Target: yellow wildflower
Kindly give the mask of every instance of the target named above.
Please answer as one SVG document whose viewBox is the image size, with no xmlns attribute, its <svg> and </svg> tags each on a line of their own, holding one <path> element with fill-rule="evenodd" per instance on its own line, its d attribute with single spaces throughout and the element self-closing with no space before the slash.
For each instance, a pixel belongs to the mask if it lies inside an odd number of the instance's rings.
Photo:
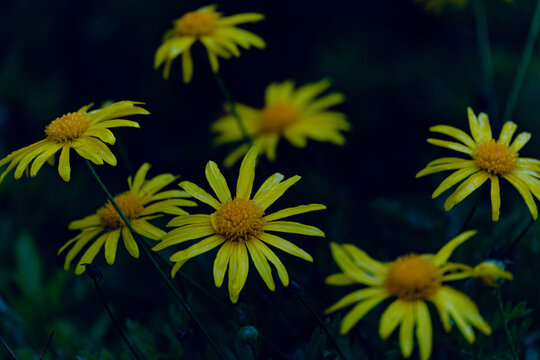
<svg viewBox="0 0 540 360">
<path fill-rule="evenodd" d="M 236 27 L 236 25 L 248 22 L 256 22 L 264 19 L 264 15 L 256 13 L 244 13 L 226 17 L 216 11 L 216 5 L 210 5 L 188 13 L 173 21 L 174 27 L 166 32 L 163 38 L 163 42 L 155 54 L 154 66 L 155 70 L 165 62 L 163 74 L 164 78 L 169 78 L 171 62 L 178 56 L 182 54 L 183 82 L 189 84 L 193 73 L 193 63 L 191 55 L 191 46 L 198 40 L 205 46 L 212 69 L 215 73 L 219 70 L 218 57 L 222 57 L 228 59 L 232 56 L 239 57 L 240 53 L 238 46 L 248 49 L 252 46 L 260 49 L 265 48 L 266 44 L 263 39 L 253 33 Z"/>
<path fill-rule="evenodd" d="M 497 287 L 497 280 L 500 278 L 509 280 L 513 280 L 513 276 L 509 271 L 505 271 L 505 267 L 503 263 L 499 261 L 493 260 L 489 260 L 479 264 L 472 269 L 472 276 L 478 280 L 485 285 L 493 287 Z"/>
<path fill-rule="evenodd" d="M 165 235 L 164 231 L 150 224 L 148 220 L 163 216 L 160 214 L 187 215 L 186 211 L 182 210 L 177 206 L 196 206 L 195 202 L 181 198 L 191 197 L 187 192 L 179 190 L 160 191 L 166 186 L 178 178 L 171 174 L 161 174 L 147 180 L 146 175 L 150 167 L 147 162 L 140 167 L 132 180 L 131 175 L 128 179 L 129 190 L 116 196 L 115 201 L 129 221 L 135 231 L 142 236 L 155 240 L 159 240 Z M 97 212 L 82 219 L 73 221 L 69 225 L 70 230 L 82 230 L 79 234 L 64 244 L 58 252 L 58 255 L 72 245 L 66 256 L 64 267 L 67 270 L 73 260 L 90 241 L 95 240 L 86 250 L 77 264 L 75 271 L 77 275 L 82 274 L 85 269 L 82 264 L 92 262 L 104 245 L 105 251 L 105 257 L 108 264 L 114 264 L 116 256 L 118 242 L 121 234 L 125 246 L 132 257 L 139 258 L 139 249 L 130 231 L 111 202 L 107 201 Z"/>
<path fill-rule="evenodd" d="M 416 174 L 417 178 L 425 175 L 448 170 L 457 170 L 445 179 L 433 193 L 432 198 L 436 197 L 456 184 L 464 180 L 447 199 L 445 203 L 445 211 L 449 210 L 464 199 L 489 179 L 491 183 L 492 220 L 498 221 L 501 201 L 500 194 L 499 177 L 504 178 L 514 186 L 523 198 L 533 217 L 536 221 L 538 214 L 537 206 L 533 196 L 540 200 L 540 160 L 520 157 L 518 153 L 531 138 L 531 134 L 527 132 L 522 132 L 511 142 L 513 135 L 517 128 L 516 124 L 512 122 L 506 122 L 501 131 L 498 141 L 493 139 L 488 116 L 481 112 L 477 118 L 470 107 L 468 110 L 469 124 L 472 138 L 465 132 L 451 126 L 439 125 L 431 127 L 430 131 L 444 134 L 454 138 L 461 143 L 450 141 L 429 138 L 427 141 L 431 144 L 451 149 L 469 155 L 470 159 L 450 157 L 437 159 L 431 162 L 422 170 Z"/>
<path fill-rule="evenodd" d="M 341 285 L 362 284 L 368 287 L 350 293 L 326 310 L 327 314 L 350 305 L 357 303 L 349 313 L 344 316 L 341 326 L 341 334 L 347 334 L 355 324 L 373 308 L 387 298 L 395 298 L 381 316 L 379 330 L 380 338 L 387 339 L 396 328 L 400 325 L 399 340 L 402 353 L 406 359 L 411 355 L 413 348 L 413 336 L 415 327 L 421 360 L 429 359 L 432 349 L 432 324 L 426 301 L 430 301 L 436 306 L 446 333 L 451 330 L 452 323 L 456 324 L 463 335 L 469 343 L 474 343 L 475 337 L 472 325 L 488 336 L 491 332 L 490 327 L 479 313 L 475 303 L 463 293 L 443 284 L 444 282 L 471 277 L 470 266 L 447 262 L 455 248 L 474 235 L 477 231 L 468 231 L 459 235 L 446 244 L 437 254 L 412 254 L 397 258 L 394 262 L 382 263 L 371 258 L 365 252 L 353 245 L 331 243 L 332 255 L 343 273 L 334 274 L 327 277 L 326 283 L 333 285 Z"/>
<path fill-rule="evenodd" d="M 265 104 L 262 109 L 258 109 L 237 103 L 237 110 L 249 135 L 253 140 L 253 144 L 261 149 L 272 162 L 275 158 L 278 140 L 283 137 L 295 146 L 301 148 L 306 146 L 308 138 L 319 141 L 327 141 L 339 145 L 344 145 L 346 138 L 339 132 L 350 130 L 350 125 L 343 113 L 327 110 L 333 106 L 338 105 L 344 101 L 344 95 L 336 92 L 317 98 L 322 92 L 329 88 L 330 84 L 328 80 L 324 79 L 318 82 L 307 84 L 295 89 L 292 81 L 286 81 L 282 83 L 272 83 L 267 87 L 265 97 Z M 211 127 L 211 130 L 219 134 L 215 141 L 218 145 L 242 140 L 243 135 L 233 115 L 229 114 L 217 120 Z M 225 166 L 229 167 L 248 151 L 248 145 L 243 145 L 229 155 L 225 161 Z"/>
<path fill-rule="evenodd" d="M 283 285 L 288 286 L 289 276 L 282 262 L 266 244 L 271 245 L 290 254 L 312 262 L 312 257 L 294 244 L 269 232 L 282 232 L 324 237 L 324 233 L 315 227 L 288 221 L 281 221 L 281 219 L 298 214 L 324 209 L 324 205 L 316 204 L 304 205 L 284 209 L 271 214 L 265 215 L 267 208 L 283 195 L 285 191 L 299 180 L 300 176 L 294 176 L 284 181 L 284 175 L 277 173 L 271 176 L 263 183 L 252 199 L 251 197 L 255 173 L 255 164 L 258 150 L 253 146 L 246 155 L 241 165 L 236 190 L 236 197 L 233 198 L 225 179 L 215 163 L 209 160 L 205 171 L 208 182 L 218 197 L 219 201 L 200 187 L 188 181 L 181 182 L 180 186 L 192 196 L 214 208 L 215 212 L 210 215 L 200 214 L 181 216 L 172 219 L 168 225 L 178 227 L 164 236 L 161 243 L 152 248 L 156 251 L 194 239 L 204 239 L 184 250 L 179 251 L 169 258 L 176 263 L 172 271 L 172 277 L 190 259 L 221 245 L 214 262 L 213 273 L 216 287 L 221 287 L 228 267 L 229 269 L 228 286 L 231 302 L 236 303 L 247 278 L 249 265 L 249 254 L 257 270 L 270 290 L 275 291 L 275 284 L 268 261 L 273 264 Z"/>
<path fill-rule="evenodd" d="M 139 127 L 138 122 L 117 118 L 137 114 L 149 114 L 149 112 L 141 107 L 135 106 L 144 103 L 129 101 L 120 101 L 104 108 L 88 111 L 92 104 L 82 107 L 76 112 L 66 114 L 52 121 L 45 129 L 46 138 L 40 141 L 11 153 L 0 161 L 0 167 L 9 163 L 7 168 L 0 177 L 0 183 L 12 169 L 16 167 L 14 177 L 18 180 L 29 167 L 31 177 L 35 177 L 43 164 L 49 159 L 53 162 L 55 153 L 61 150 L 58 167 L 59 174 L 65 182 L 70 180 L 71 169 L 69 159 L 69 154 L 71 147 L 81 156 L 99 165 L 105 162 L 113 166 L 117 163 L 116 158 L 104 143 L 114 144 L 116 140 L 109 128 L 120 127 Z"/>
</svg>

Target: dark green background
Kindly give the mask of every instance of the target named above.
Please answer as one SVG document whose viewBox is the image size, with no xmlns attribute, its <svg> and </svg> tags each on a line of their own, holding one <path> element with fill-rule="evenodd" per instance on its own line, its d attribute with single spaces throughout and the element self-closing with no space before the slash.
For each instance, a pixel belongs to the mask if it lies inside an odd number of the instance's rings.
<svg viewBox="0 0 540 360">
<path fill-rule="evenodd" d="M 221 61 L 221 73 L 235 100 L 260 108 L 267 84 L 293 78 L 299 85 L 330 77 L 333 91 L 345 93 L 347 101 L 334 109 L 346 113 L 353 129 L 344 148 L 312 141 L 302 150 L 281 141 L 274 164 L 262 158 L 256 173 L 255 187 L 275 171 L 304 178 L 269 210 L 308 203 L 326 203 L 327 211 L 299 216 L 297 221 L 318 226 L 327 233 L 327 239 L 287 236 L 315 257 L 314 265 L 278 252 L 291 276 L 303 284 L 306 297 L 318 313 L 354 288 L 334 288 L 324 285 L 324 277 L 337 271 L 328 247 L 328 241 L 354 243 L 378 259 L 388 262 L 401 254 L 435 252 L 456 234 L 477 196 L 483 196 L 470 226 L 480 232 L 457 251 L 452 260 L 473 264 L 484 260 L 490 249 L 512 241 L 531 217 L 516 189 L 503 182 L 501 222 L 491 223 L 488 192 L 478 191 L 448 214 L 442 209 L 446 194 L 434 201 L 429 196 L 445 175 L 433 175 L 416 180 L 413 176 L 433 158 L 458 155 L 425 143 L 430 125 L 447 124 L 467 130 L 466 106 L 471 106 L 476 112 L 487 111 L 493 104 L 483 78 L 472 4 L 461 11 L 449 8 L 440 14 L 425 13 L 422 4 L 407 0 L 361 1 L 334 0 L 330 2 L 286 1 L 224 1 L 217 9 L 228 15 L 244 12 L 260 12 L 267 16 L 261 23 L 241 25 L 265 38 L 268 49 L 243 51 L 241 58 Z M 114 194 L 127 190 L 126 178 L 144 162 L 153 164 L 150 176 L 169 171 L 208 189 L 203 168 L 210 158 L 220 163 L 233 147 L 213 147 L 209 125 L 222 114 L 224 99 L 213 76 L 201 44 L 193 45 L 194 79 L 187 87 L 181 81 L 180 62 L 175 60 L 169 81 L 152 69 L 154 53 L 172 20 L 207 3 L 188 1 L 65 1 L 7 0 L 0 13 L 0 152 L 2 156 L 43 138 L 47 123 L 88 103 L 125 100 L 143 101 L 152 115 L 133 118 L 141 123 L 141 129 L 116 129 L 117 145 L 112 147 L 119 160 L 118 166 L 96 168 Z M 63 271 L 63 258 L 55 255 L 60 246 L 77 233 L 66 230 L 69 222 L 95 212 L 106 200 L 82 160 L 72 154 L 72 180 L 64 184 L 55 169 L 45 165 L 36 177 L 14 181 L 11 173 L 0 186 L 0 333 L 22 359 L 37 359 L 51 331 L 56 333 L 47 359 L 74 359 L 77 355 L 107 359 L 106 350 L 116 359 L 128 353 L 99 303 L 89 278 Z M 240 299 L 248 308 L 244 319 L 229 302 L 226 288 L 215 289 L 212 277 L 213 251 L 189 262 L 182 270 L 227 306 L 222 308 L 183 279 L 175 280 L 216 341 L 241 357 L 244 351 L 233 348 L 238 326 L 248 323 L 260 329 L 261 358 L 322 359 L 313 344 L 305 351 L 317 324 L 304 307 L 267 290 L 253 267 Z M 167 359 L 182 357 L 174 332 L 183 329 L 189 332 L 186 349 L 194 359 L 201 358 L 206 345 L 145 259 L 135 260 L 120 246 L 115 267 L 107 266 L 101 253 L 96 260 L 106 274 L 101 286 L 120 320 L 132 319 L 129 334 L 148 357 Z M 502 115 L 534 10 L 534 1 L 486 1 L 493 56 L 498 113 Z M 489 340 L 480 335 L 476 344 L 468 347 L 457 329 L 445 336 L 433 307 L 434 359 L 476 358 L 509 359 L 508 344 L 496 315 L 494 291 L 470 282 L 455 285 L 470 294 L 495 330 Z M 504 300 L 514 304 L 525 299 L 531 309 L 538 306 L 540 287 L 535 275 L 539 270 L 538 228 L 534 226 L 508 260 L 516 280 L 501 287 Z M 534 137 L 519 155 L 539 158 L 540 59 L 534 53 L 513 119 L 522 131 L 530 131 Z M 377 337 L 378 319 L 384 306 L 379 306 L 356 326 L 349 337 L 338 340 L 353 358 L 399 358 L 396 334 L 387 343 Z M 511 322 L 520 355 L 538 353 L 537 311 Z M 223 171 L 231 186 L 236 181 L 238 167 Z M 500 131 L 500 118 L 491 113 L 494 135 Z M 519 332 L 525 318 L 534 325 Z M 0 347 L 0 359 L 7 356 Z M 205 356 L 214 358 L 208 348 Z"/>
</svg>

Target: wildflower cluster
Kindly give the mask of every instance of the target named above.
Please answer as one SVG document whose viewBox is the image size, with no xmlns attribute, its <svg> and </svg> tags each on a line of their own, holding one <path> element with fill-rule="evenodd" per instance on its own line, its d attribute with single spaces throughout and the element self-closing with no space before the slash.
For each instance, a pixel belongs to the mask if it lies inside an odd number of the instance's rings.
<svg viewBox="0 0 540 360">
<path fill-rule="evenodd" d="M 17 180 L 25 173 L 34 178 L 46 162 L 53 164 L 59 151 L 58 172 L 66 183 L 71 180 L 70 149 L 83 158 L 108 196 L 108 200 L 95 213 L 70 223 L 67 228 L 79 232 L 59 249 L 67 271 L 76 260 L 75 274 L 80 275 L 95 261 L 102 248 L 106 263 L 114 266 L 118 253 L 120 239 L 130 256 L 138 260 L 142 248 L 152 260 L 157 256 L 168 258 L 171 278 L 181 271 L 188 261 L 214 250 L 212 273 L 215 286 L 220 289 L 228 271 L 228 295 L 231 303 L 237 303 L 246 284 L 251 261 L 267 288 L 272 292 L 291 283 L 290 275 L 274 248 L 309 262 L 317 262 L 321 252 L 309 254 L 293 242 L 295 234 L 323 238 L 315 244 L 326 244 L 326 234 L 318 227 L 284 219 L 326 209 L 318 200 L 323 194 L 314 195 L 316 202 L 282 208 L 273 205 L 302 178 L 274 173 L 259 185 L 255 186 L 255 167 L 262 154 L 272 162 L 278 161 L 278 144 L 281 138 L 298 148 L 307 148 L 308 139 L 344 146 L 346 142 L 345 135 L 352 127 L 345 114 L 334 109 L 346 100 L 341 92 L 324 93 L 332 86 L 328 79 L 298 86 L 291 80 L 270 83 L 267 87 L 260 107 L 227 101 L 222 116 L 207 125 L 215 135 L 215 145 L 234 144 L 235 149 L 224 157 L 224 167 L 232 167 L 241 159 L 235 191 L 214 161 L 208 161 L 204 172 L 213 195 L 191 181 L 178 182 L 179 176 L 165 173 L 146 178 L 152 165 L 144 162 L 132 177 L 128 176 L 128 189 L 112 197 L 90 164 L 117 166 L 117 159 L 108 146 L 115 144 L 116 138 L 110 129 L 118 127 L 140 127 L 138 122 L 123 118 L 134 115 L 149 115 L 142 102 L 122 101 L 94 110 L 89 105 L 56 118 L 45 127 L 45 139 L 15 151 L 0 160 L 0 167 L 7 166 L 0 176 L 0 183 L 12 169 Z M 433 254 L 406 253 L 390 262 L 378 262 L 352 242 L 361 243 L 370 239 L 343 239 L 333 235 L 323 254 L 331 255 L 341 272 L 326 276 L 326 284 L 336 286 L 361 286 L 326 309 L 326 315 L 354 305 L 341 321 L 340 334 L 346 336 L 371 311 L 380 304 L 390 300 L 379 321 L 379 336 L 386 341 L 399 326 L 399 344 L 403 358 L 411 357 L 416 341 L 420 360 L 430 359 L 433 349 L 433 325 L 428 304 L 436 309 L 444 330 L 449 333 L 455 324 L 468 343 L 473 343 L 477 337 L 474 328 L 487 336 L 495 330 L 483 316 L 466 287 L 459 290 L 450 282 L 475 279 L 490 287 L 497 287 L 503 279 L 512 280 L 513 276 L 499 259 L 488 259 L 476 265 L 449 261 L 455 250 L 478 233 L 466 228 Z M 416 174 L 416 178 L 448 170 L 454 171 L 433 192 L 432 199 L 458 185 L 445 202 L 444 209 L 449 211 L 489 180 L 492 221 L 499 221 L 501 204 L 500 178 L 507 180 L 520 194 L 535 221 L 538 216 L 536 200 L 540 200 L 540 160 L 519 155 L 532 136 L 524 131 L 514 136 L 518 125 L 510 121 L 504 124 L 497 140 L 493 138 L 491 125 L 487 113 L 476 114 L 468 107 L 469 133 L 449 125 L 437 125 L 430 128 L 432 132 L 448 136 L 453 140 L 426 139 L 431 144 L 462 153 L 466 157 L 445 157 L 434 160 Z M 181 55 L 183 83 L 192 81 L 193 70 L 192 47 L 199 42 L 205 47 L 212 73 L 219 71 L 218 58 L 229 59 L 240 56 L 239 47 L 265 49 L 266 43 L 260 36 L 236 26 L 263 20 L 263 14 L 251 13 L 223 16 L 213 4 L 185 14 L 173 21 L 173 28 L 167 31 L 155 53 L 154 68 L 164 67 L 163 78 L 169 77 L 173 60 Z M 430 0 L 428 6 L 438 6 L 442 1 Z M 198 210 L 199 202 L 212 208 Z M 281 284 L 275 281 L 274 270 Z"/>
</svg>

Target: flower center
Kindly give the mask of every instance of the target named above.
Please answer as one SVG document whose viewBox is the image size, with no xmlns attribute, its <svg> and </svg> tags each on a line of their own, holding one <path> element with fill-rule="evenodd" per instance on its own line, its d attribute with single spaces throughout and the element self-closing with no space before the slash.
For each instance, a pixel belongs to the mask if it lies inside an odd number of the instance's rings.
<svg viewBox="0 0 540 360">
<path fill-rule="evenodd" d="M 263 218 L 264 212 L 251 200 L 236 198 L 236 199 L 227 201 L 212 215 L 212 223 L 217 233 L 222 235 L 228 240 L 238 241 L 241 240 L 247 241 L 252 236 L 258 235 L 262 230 L 264 223 Z"/>
<path fill-rule="evenodd" d="M 88 114 L 85 112 L 75 112 L 66 114 L 61 117 L 56 119 L 46 126 L 45 132 L 49 140 L 59 143 L 63 143 L 73 141 L 82 135 L 88 129 Z"/>
<path fill-rule="evenodd" d="M 136 219 L 140 216 L 144 209 L 143 205 L 138 197 L 128 192 L 115 196 L 115 201 L 118 205 L 126 217 L 130 220 Z M 125 226 L 120 216 L 110 201 L 108 201 L 105 206 L 99 209 L 97 213 L 103 225 L 109 228 L 116 229 Z"/>
<path fill-rule="evenodd" d="M 216 26 L 216 17 L 213 13 L 206 11 L 195 11 L 187 13 L 180 18 L 174 21 L 174 26 L 176 31 L 181 35 L 198 36 L 203 35 L 207 35 L 212 33 Z"/>
<path fill-rule="evenodd" d="M 512 151 L 508 146 L 496 142 L 492 139 L 478 145 L 474 151 L 472 156 L 478 166 L 482 169 L 492 174 L 505 174 L 511 172 L 514 168 L 518 158 L 518 154 Z"/>
<path fill-rule="evenodd" d="M 384 281 L 384 285 L 389 293 L 400 298 L 401 300 L 410 301 L 415 301 L 425 299 L 436 293 L 441 284 L 441 276 L 437 267 L 430 261 L 414 254 L 398 258 L 390 268 Z"/>
<path fill-rule="evenodd" d="M 299 113 L 297 109 L 291 105 L 287 103 L 278 103 L 265 107 L 260 114 L 260 127 L 263 132 L 269 132 L 280 131 L 289 125 L 293 123 L 299 119 Z"/>
</svg>

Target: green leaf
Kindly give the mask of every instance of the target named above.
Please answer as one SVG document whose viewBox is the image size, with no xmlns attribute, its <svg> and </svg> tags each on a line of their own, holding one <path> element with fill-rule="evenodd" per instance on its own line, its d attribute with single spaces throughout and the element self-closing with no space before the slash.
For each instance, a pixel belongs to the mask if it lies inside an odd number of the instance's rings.
<svg viewBox="0 0 540 360">
<path fill-rule="evenodd" d="M 21 289 L 25 297 L 37 300 L 42 296 L 42 265 L 39 253 L 35 243 L 34 239 L 30 233 L 24 231 L 15 243 L 15 251 L 16 269 L 15 278 Z"/>
</svg>

